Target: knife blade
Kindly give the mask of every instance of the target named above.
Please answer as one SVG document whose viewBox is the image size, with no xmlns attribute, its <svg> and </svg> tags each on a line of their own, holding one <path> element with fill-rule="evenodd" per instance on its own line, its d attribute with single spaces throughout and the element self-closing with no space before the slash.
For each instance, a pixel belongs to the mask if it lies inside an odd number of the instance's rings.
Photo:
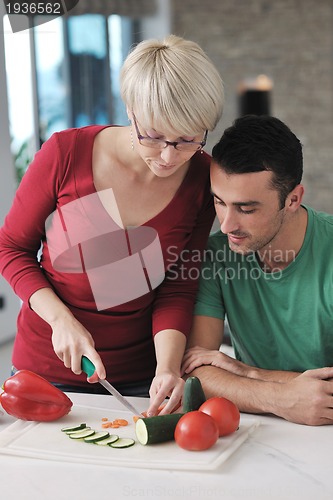
<svg viewBox="0 0 333 500">
<path fill-rule="evenodd" d="M 141 411 L 137 409 L 112 385 L 106 380 L 98 379 L 98 382 L 111 394 L 121 403 L 135 415 L 137 416 L 141 415 Z M 83 356 L 81 361 L 81 365 L 82 369 L 88 376 L 88 377 L 92 376 L 95 372 L 95 367 L 93 363 L 85 356 Z"/>
</svg>

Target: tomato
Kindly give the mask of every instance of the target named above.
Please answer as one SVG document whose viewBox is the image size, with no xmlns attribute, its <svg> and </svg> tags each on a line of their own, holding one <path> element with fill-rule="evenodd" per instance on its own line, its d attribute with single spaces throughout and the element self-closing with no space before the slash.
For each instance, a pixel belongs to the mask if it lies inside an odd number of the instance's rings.
<svg viewBox="0 0 333 500">
<path fill-rule="evenodd" d="M 191 411 L 183 415 L 177 423 L 174 436 L 176 442 L 181 448 L 192 451 L 198 451 L 205 450 L 214 445 L 218 438 L 218 427 L 213 418 L 203 412 L 197 411 Z"/>
<path fill-rule="evenodd" d="M 221 397 L 212 397 L 204 402 L 200 407 L 199 410 L 200 411 L 211 416 L 216 422 L 218 426 L 219 430 L 219 436 L 225 436 L 230 434 L 234 432 L 238 429 L 240 420 L 240 413 L 236 405 L 232 402 L 225 398 Z"/>
</svg>

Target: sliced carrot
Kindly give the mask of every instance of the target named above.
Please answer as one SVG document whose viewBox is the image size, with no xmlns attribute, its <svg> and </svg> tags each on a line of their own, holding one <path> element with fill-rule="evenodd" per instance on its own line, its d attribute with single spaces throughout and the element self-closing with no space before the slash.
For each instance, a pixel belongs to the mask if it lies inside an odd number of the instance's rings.
<svg viewBox="0 0 333 500">
<path fill-rule="evenodd" d="M 137 415 L 133 416 L 133 419 L 134 423 L 139 419 L 143 417 L 147 418 L 145 417 L 147 417 L 147 412 L 145 411 L 144 410 L 141 414 L 136 416 Z"/>
<path fill-rule="evenodd" d="M 101 424 L 102 428 L 118 428 L 121 426 L 126 426 L 128 425 L 128 421 L 125 419 L 116 419 L 112 421 L 109 421 L 108 418 L 105 417 L 101 419 L 103 423 Z"/>
<path fill-rule="evenodd" d="M 124 419 L 117 419 L 112 422 L 115 424 L 117 424 L 121 426 L 126 426 L 128 425 L 128 421 Z"/>
</svg>

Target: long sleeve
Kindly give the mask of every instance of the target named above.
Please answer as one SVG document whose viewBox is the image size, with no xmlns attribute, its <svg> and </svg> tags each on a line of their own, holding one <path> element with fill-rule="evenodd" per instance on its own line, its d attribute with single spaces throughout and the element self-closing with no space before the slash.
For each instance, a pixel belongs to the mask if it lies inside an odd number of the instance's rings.
<svg viewBox="0 0 333 500">
<path fill-rule="evenodd" d="M 27 301 L 33 292 L 41 288 L 50 286 L 49 282 L 44 275 L 38 260 L 38 252 L 45 239 L 45 221 L 49 214 L 55 210 L 60 181 L 64 174 L 66 163 L 65 158 L 61 158 L 61 154 L 58 143 L 57 134 L 54 134 L 36 154 L 34 159 L 23 178 L 18 188 L 10 211 L 5 219 L 4 224 L 0 231 L 0 272 L 9 283 L 15 292 L 23 301 Z"/>
</svg>

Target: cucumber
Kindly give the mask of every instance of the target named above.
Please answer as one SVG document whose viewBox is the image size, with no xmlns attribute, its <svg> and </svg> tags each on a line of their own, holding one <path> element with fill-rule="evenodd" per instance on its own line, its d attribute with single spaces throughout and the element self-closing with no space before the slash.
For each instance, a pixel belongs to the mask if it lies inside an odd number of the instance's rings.
<svg viewBox="0 0 333 500">
<path fill-rule="evenodd" d="M 97 442 L 105 439 L 110 437 L 109 432 L 105 431 L 99 431 L 101 432 L 96 432 L 90 436 L 84 438 L 84 441 L 88 443 L 92 443 Z"/>
<path fill-rule="evenodd" d="M 120 438 L 114 442 L 109 444 L 110 447 L 115 448 L 119 448 L 117 449 L 123 448 L 127 448 L 133 446 L 135 443 L 134 439 L 130 438 Z"/>
<path fill-rule="evenodd" d="M 189 377 L 185 383 L 183 397 L 183 410 L 185 413 L 198 410 L 201 405 L 206 401 L 206 399 L 200 380 L 196 377 Z"/>
<path fill-rule="evenodd" d="M 87 436 L 91 436 L 96 433 L 95 432 L 93 429 L 89 428 L 90 429 L 83 429 L 82 431 L 78 431 L 67 435 L 72 439 L 81 439 L 89 437 Z"/>
<path fill-rule="evenodd" d="M 119 439 L 119 436 L 114 434 L 110 435 L 106 438 L 98 441 L 95 441 L 94 444 L 102 446 L 106 446 L 111 444 L 112 443 L 113 443 Z"/>
<path fill-rule="evenodd" d="M 135 428 L 137 439 L 143 445 L 158 443 L 169 441 L 174 439 L 174 432 L 177 424 L 183 413 L 176 413 L 172 414 L 142 418 L 137 420 Z"/>
<path fill-rule="evenodd" d="M 81 424 L 69 427 L 63 427 L 61 430 L 62 432 L 69 433 L 82 430 L 86 428 L 86 423 L 81 423 Z"/>
<path fill-rule="evenodd" d="M 64 433 L 69 436 L 78 434 L 86 430 L 86 431 L 91 430 L 91 427 L 87 426 L 87 427 L 74 431 L 71 431 Z"/>
<path fill-rule="evenodd" d="M 135 443 L 134 439 L 130 438 L 119 438 L 119 436 L 114 434 L 110 435 L 108 431 L 96 431 L 84 423 L 73 426 L 63 428 L 60 430 L 67 435 L 72 439 L 80 440 L 87 443 L 91 443 L 102 446 L 109 446 L 115 448 L 127 448 L 133 446 Z"/>
</svg>

